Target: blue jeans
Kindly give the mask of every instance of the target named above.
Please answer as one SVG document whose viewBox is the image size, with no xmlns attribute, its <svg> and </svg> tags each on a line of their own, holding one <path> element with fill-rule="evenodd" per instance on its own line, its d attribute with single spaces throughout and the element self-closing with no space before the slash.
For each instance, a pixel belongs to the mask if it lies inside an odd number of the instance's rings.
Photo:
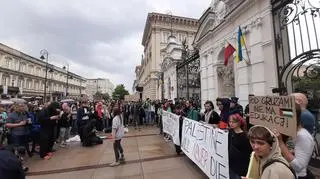
<svg viewBox="0 0 320 179">
<path fill-rule="evenodd" d="M 152 120 L 152 112 L 150 111 L 146 111 L 146 117 L 145 121 L 146 119 L 145 123 L 147 124 L 151 124 Z"/>
</svg>

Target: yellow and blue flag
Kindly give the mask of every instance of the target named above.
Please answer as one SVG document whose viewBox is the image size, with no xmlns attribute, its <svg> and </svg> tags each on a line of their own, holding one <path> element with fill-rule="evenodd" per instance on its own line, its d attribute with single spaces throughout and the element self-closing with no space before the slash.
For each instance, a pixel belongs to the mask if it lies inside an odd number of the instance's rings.
<svg viewBox="0 0 320 179">
<path fill-rule="evenodd" d="M 238 36 L 238 44 L 237 48 L 236 61 L 237 63 L 243 60 L 242 48 L 245 47 L 245 40 L 240 27 L 239 25 Z"/>
</svg>

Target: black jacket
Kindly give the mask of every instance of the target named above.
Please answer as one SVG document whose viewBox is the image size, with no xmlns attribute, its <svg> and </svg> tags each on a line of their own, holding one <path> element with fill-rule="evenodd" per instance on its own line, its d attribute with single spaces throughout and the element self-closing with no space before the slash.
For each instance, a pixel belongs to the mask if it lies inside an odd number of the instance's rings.
<svg viewBox="0 0 320 179">
<path fill-rule="evenodd" d="M 61 116 L 60 120 L 58 122 L 59 126 L 62 127 L 66 128 L 70 127 L 71 123 L 71 115 L 69 116 L 70 113 L 63 112 L 63 114 Z"/>
<path fill-rule="evenodd" d="M 250 145 L 249 140 L 245 132 L 243 132 L 238 134 L 236 133 L 231 129 L 228 134 L 228 141 L 229 165 L 230 169 L 240 176 L 245 176 L 249 165 L 250 157 L 252 150 L 251 146 Z"/>
<path fill-rule="evenodd" d="M 18 159 L 13 153 L 7 150 L 0 150 L 0 177 L 4 179 L 25 179 L 25 174 L 23 170 L 21 162 Z"/>
</svg>

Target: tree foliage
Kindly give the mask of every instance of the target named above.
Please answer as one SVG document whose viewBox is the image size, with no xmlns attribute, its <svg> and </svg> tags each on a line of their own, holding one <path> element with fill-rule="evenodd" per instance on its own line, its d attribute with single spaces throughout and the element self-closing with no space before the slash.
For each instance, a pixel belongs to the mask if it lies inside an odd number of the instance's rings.
<svg viewBox="0 0 320 179">
<path fill-rule="evenodd" d="M 93 97 L 94 97 L 95 100 L 107 100 L 105 101 L 110 100 L 110 95 L 107 93 L 96 92 Z"/>
<path fill-rule="evenodd" d="M 129 95 L 129 92 L 126 90 L 124 85 L 122 84 L 118 85 L 117 85 L 112 94 L 112 98 L 115 99 L 124 99 L 125 94 L 126 95 Z"/>
</svg>

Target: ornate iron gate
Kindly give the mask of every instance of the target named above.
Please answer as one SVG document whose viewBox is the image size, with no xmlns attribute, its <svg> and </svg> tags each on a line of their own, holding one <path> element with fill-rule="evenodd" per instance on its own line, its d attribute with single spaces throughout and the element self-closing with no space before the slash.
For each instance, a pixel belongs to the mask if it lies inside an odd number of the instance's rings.
<svg viewBox="0 0 320 179">
<path fill-rule="evenodd" d="M 176 69 L 177 73 L 177 96 L 179 100 L 187 99 L 188 100 L 192 100 L 196 102 L 198 104 L 199 103 L 201 98 L 200 77 L 200 63 L 199 54 L 198 50 L 191 51 L 187 51 L 187 46 L 184 51 L 183 57 L 184 61 L 183 62 L 178 64 Z"/>
<path fill-rule="evenodd" d="M 273 7 L 273 20 L 277 63 L 278 81 L 279 88 L 285 90 L 280 90 L 280 94 L 284 95 L 294 92 L 301 92 L 307 95 L 309 102 L 308 109 L 314 114 L 317 119 L 317 126 L 319 126 L 320 95 L 320 15 L 320 0 L 271 0 Z M 317 127 L 317 131 L 314 135 L 316 143 L 315 151 L 311 161 L 311 165 L 319 167 L 320 165 L 319 145 L 320 139 L 319 127 Z"/>
</svg>

